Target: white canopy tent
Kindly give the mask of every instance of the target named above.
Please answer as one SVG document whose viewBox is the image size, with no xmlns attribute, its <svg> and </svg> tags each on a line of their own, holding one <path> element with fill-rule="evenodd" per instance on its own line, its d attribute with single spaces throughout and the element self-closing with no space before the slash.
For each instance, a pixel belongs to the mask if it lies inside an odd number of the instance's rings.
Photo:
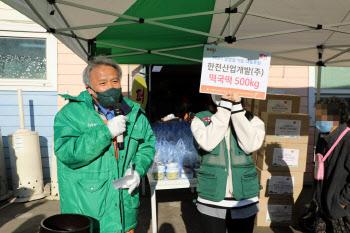
<svg viewBox="0 0 350 233">
<path fill-rule="evenodd" d="M 93 1 L 75 0 L 3 0 L 6 4 L 19 11 L 39 24 L 52 33 L 84 60 L 88 60 L 91 56 L 104 54 L 120 63 L 129 64 L 191 64 L 200 63 L 204 44 L 215 44 L 223 46 L 270 52 L 272 56 L 271 65 L 295 65 L 318 66 L 318 73 L 317 98 L 319 98 L 322 66 L 350 66 L 350 2 L 346 0 L 287 0 L 262 0 L 258 1 L 250 0 L 207 0 L 179 1 L 133 0 L 128 1 L 114 0 Z"/>
</svg>

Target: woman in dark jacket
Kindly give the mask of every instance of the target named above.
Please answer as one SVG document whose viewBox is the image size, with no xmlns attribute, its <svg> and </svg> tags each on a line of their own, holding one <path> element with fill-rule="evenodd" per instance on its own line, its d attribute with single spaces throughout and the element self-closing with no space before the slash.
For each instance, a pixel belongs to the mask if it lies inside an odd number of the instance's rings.
<svg viewBox="0 0 350 233">
<path fill-rule="evenodd" d="M 350 133 L 347 133 L 335 148 L 326 160 L 324 164 L 324 180 L 316 180 L 315 198 L 317 205 L 317 216 L 314 224 L 316 233 L 341 233 L 350 232 Z M 346 100 L 334 97 L 320 99 L 316 103 L 316 127 L 320 132 L 317 143 L 316 152 L 325 155 L 338 138 L 341 133 L 345 130 L 347 126 L 346 122 L 348 118 L 348 108 Z"/>
</svg>

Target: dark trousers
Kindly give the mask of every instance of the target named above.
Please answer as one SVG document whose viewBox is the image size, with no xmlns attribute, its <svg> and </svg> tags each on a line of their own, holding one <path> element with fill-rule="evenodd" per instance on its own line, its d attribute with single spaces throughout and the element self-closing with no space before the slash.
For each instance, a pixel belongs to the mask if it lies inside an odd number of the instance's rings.
<svg viewBox="0 0 350 233">
<path fill-rule="evenodd" d="M 240 219 L 231 219 L 231 211 L 227 209 L 226 219 L 222 219 L 213 217 L 200 213 L 200 218 L 201 232 L 206 233 L 226 233 L 226 228 L 228 233 L 252 233 L 254 228 L 254 220 L 256 215 L 251 216 L 251 217 Z"/>
</svg>

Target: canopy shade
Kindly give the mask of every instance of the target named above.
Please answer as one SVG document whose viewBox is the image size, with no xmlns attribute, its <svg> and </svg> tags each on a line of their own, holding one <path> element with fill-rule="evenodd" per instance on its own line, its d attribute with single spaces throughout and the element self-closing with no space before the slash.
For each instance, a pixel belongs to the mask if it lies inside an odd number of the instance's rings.
<svg viewBox="0 0 350 233">
<path fill-rule="evenodd" d="M 92 56 L 103 54 L 112 58 L 120 64 L 199 64 L 202 60 L 204 44 L 215 44 L 223 46 L 270 52 L 272 56 L 271 65 L 305 65 L 350 66 L 350 5 L 348 0 L 279 0 L 262 0 L 258 1 L 248 0 L 186 0 L 161 0 L 102 0 L 98 1 L 72 0 L 68 1 L 60 0 L 3 0 L 6 4 L 19 11 L 51 32 L 59 39 L 83 59 L 87 60 Z"/>
</svg>

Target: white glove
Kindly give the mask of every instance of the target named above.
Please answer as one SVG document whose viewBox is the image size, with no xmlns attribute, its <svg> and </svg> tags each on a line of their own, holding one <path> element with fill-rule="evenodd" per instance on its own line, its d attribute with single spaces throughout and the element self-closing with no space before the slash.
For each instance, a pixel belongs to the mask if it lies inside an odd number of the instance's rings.
<svg viewBox="0 0 350 233">
<path fill-rule="evenodd" d="M 106 123 L 106 125 L 110 131 L 112 138 L 116 138 L 114 137 L 121 135 L 124 131 L 125 133 L 126 127 L 126 120 L 130 119 L 129 118 L 123 115 L 120 115 L 113 118 Z"/>
<path fill-rule="evenodd" d="M 139 186 L 140 182 L 140 177 L 137 171 L 133 170 L 133 179 L 126 182 L 126 184 L 121 188 L 129 188 L 128 193 L 131 194 L 134 190 L 135 188 Z M 125 174 L 125 176 L 130 175 L 132 175 L 131 170 L 132 169 L 128 168 Z"/>
</svg>

